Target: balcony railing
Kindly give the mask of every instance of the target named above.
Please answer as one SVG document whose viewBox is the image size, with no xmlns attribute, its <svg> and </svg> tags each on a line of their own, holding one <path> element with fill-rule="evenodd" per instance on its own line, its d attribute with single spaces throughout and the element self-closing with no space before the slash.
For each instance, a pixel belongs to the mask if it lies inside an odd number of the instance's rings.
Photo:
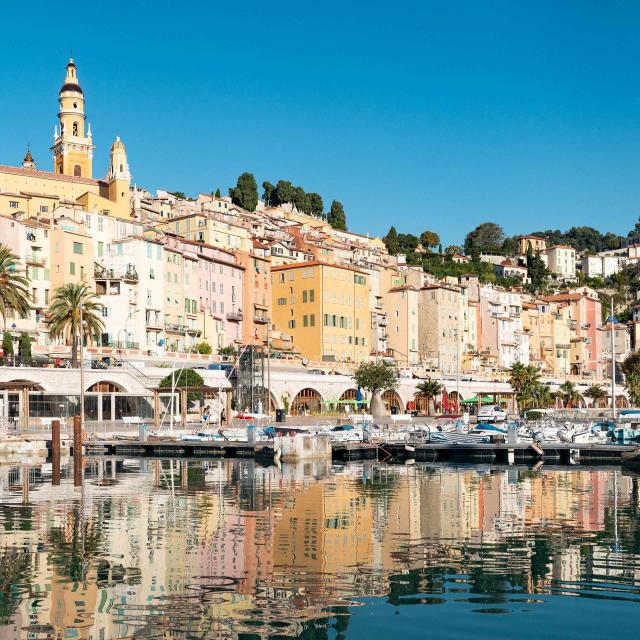
<svg viewBox="0 0 640 640">
<path fill-rule="evenodd" d="M 103 267 L 95 263 L 94 268 L 94 278 L 98 279 L 113 280 L 122 280 L 132 282 L 137 282 L 139 278 L 137 271 L 132 267 L 125 269 L 116 269 Z"/>
<path fill-rule="evenodd" d="M 236 311 L 228 312 L 226 315 L 227 320 L 231 321 L 232 322 L 239 322 L 243 320 L 243 315 L 241 310 Z"/>
<path fill-rule="evenodd" d="M 254 316 L 254 322 L 260 324 L 268 324 L 269 320 L 267 316 L 263 315 L 258 315 Z"/>
<path fill-rule="evenodd" d="M 40 255 L 37 253 L 29 253 L 25 255 L 25 263 L 28 265 L 40 267 L 45 267 L 47 262 L 45 256 Z"/>
</svg>

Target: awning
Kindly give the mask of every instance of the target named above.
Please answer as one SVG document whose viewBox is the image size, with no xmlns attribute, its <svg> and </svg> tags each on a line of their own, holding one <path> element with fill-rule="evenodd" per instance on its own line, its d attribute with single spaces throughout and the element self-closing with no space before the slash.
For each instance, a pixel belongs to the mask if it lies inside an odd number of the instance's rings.
<svg viewBox="0 0 640 640">
<path fill-rule="evenodd" d="M 491 396 L 483 396 L 479 398 L 475 395 L 474 397 L 462 400 L 461 403 L 464 404 L 476 404 L 480 402 L 483 404 L 493 403 L 495 399 Z"/>
</svg>

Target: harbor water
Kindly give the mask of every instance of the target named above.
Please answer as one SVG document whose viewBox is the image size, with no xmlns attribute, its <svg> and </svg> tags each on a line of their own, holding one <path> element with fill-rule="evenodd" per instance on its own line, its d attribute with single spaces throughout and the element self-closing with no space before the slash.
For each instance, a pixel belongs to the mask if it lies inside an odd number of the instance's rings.
<svg viewBox="0 0 640 640">
<path fill-rule="evenodd" d="M 394 638 L 606 638 L 628 633 L 640 608 L 640 480 L 619 468 L 546 468 L 434 465 L 384 465 L 367 461 L 338 465 L 323 461 L 264 467 L 250 460 L 134 460 L 87 458 L 83 487 L 74 487 L 72 466 L 63 466 L 59 487 L 52 485 L 51 464 L 0 463 L 0 638 L 185 639 L 227 638 L 231 639 L 292 638 L 330 640 Z"/>
</svg>

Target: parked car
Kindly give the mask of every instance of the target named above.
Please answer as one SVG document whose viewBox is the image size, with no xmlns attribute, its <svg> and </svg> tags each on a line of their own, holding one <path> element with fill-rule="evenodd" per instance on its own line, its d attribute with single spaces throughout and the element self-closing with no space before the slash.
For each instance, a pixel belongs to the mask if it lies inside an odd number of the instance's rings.
<svg viewBox="0 0 640 640">
<path fill-rule="evenodd" d="M 507 418 L 507 413 L 498 405 L 485 405 L 480 408 L 477 417 L 479 422 L 492 422 L 505 421 Z"/>
</svg>

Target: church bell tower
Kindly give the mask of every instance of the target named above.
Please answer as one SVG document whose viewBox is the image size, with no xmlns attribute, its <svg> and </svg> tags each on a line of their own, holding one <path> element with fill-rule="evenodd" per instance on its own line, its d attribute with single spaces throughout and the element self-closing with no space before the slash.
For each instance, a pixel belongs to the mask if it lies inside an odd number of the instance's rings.
<svg viewBox="0 0 640 640">
<path fill-rule="evenodd" d="M 78 82 L 76 66 L 71 57 L 66 68 L 66 77 L 59 94 L 59 109 L 58 118 L 59 122 L 54 131 L 54 142 L 52 148 L 55 173 L 71 176 L 91 178 L 92 172 L 93 144 L 90 124 L 85 132 L 84 94 Z"/>
</svg>

